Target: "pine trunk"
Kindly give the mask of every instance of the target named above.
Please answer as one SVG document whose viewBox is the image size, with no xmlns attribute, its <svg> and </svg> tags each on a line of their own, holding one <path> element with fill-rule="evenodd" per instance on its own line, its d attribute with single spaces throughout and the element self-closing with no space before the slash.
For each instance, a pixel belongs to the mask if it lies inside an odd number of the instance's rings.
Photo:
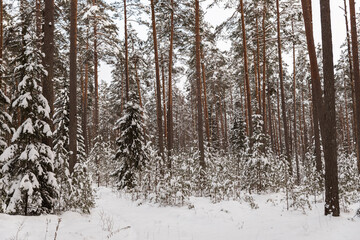
<svg viewBox="0 0 360 240">
<path fill-rule="evenodd" d="M 97 42 L 97 17 L 95 14 L 94 19 L 94 27 L 93 25 L 94 33 L 94 69 L 95 95 L 94 111 L 93 122 L 93 126 L 94 128 L 93 133 L 95 140 L 98 135 L 99 121 L 99 107 L 98 80 L 98 61 Z M 97 4 L 97 0 L 93 0 L 93 6 L 96 6 Z"/>
<path fill-rule="evenodd" d="M 323 128 L 326 129 L 323 140 L 325 164 L 325 215 L 331 214 L 334 216 L 339 216 L 340 214 L 339 202 L 338 181 L 337 151 L 336 132 L 335 94 L 333 57 L 332 44 L 331 20 L 330 11 L 330 5 L 329 0 L 320 0 L 322 39 L 322 48 L 327 50 L 323 52 L 324 95 L 324 123 Z M 354 51 L 353 56 L 358 56 Z"/>
<path fill-rule="evenodd" d="M 241 15 L 242 33 L 243 48 L 244 56 L 244 63 L 245 79 L 246 91 L 247 101 L 247 105 L 248 129 L 249 136 L 251 139 L 253 130 L 252 121 L 252 111 L 251 102 L 250 85 L 249 81 L 248 64 L 247 50 L 246 35 L 246 31 L 245 26 L 243 0 L 240 0 Z M 250 145 L 252 145 L 251 143 L 250 141 Z"/>
<path fill-rule="evenodd" d="M 199 0 L 195 0 L 195 27 L 196 43 L 195 47 L 196 55 L 196 74 L 197 96 L 197 108 L 198 112 L 197 114 L 198 120 L 198 124 L 197 128 L 198 132 L 198 138 L 199 156 L 200 166 L 204 171 L 206 167 L 205 161 L 203 131 L 202 107 L 201 92 L 201 64 L 200 47 L 201 43 L 200 36 L 200 11 Z"/>
<path fill-rule="evenodd" d="M 70 120 L 69 127 L 69 147 L 70 153 L 69 168 L 71 174 L 77 161 L 77 92 L 76 94 L 77 88 L 77 0 L 71 0 L 70 31 L 70 94 L 69 99 L 70 111 L 69 122 Z"/>
<path fill-rule="evenodd" d="M 168 101 L 167 105 L 168 109 L 167 114 L 167 121 L 168 125 L 167 129 L 168 133 L 167 136 L 168 158 L 168 168 L 171 169 L 171 156 L 173 148 L 174 135 L 173 130 L 173 118 L 172 87 L 172 77 L 173 55 L 173 50 L 174 28 L 174 5 L 173 0 L 171 0 L 171 29 L 170 36 L 169 57 L 169 67 L 168 72 L 169 70 L 168 87 Z"/>
<path fill-rule="evenodd" d="M 324 132 L 322 128 L 323 124 L 322 94 L 320 80 L 319 70 L 316 55 L 316 50 L 314 42 L 312 23 L 311 0 L 301 0 L 302 4 L 303 14 L 306 36 L 308 52 L 310 61 L 311 75 L 312 94 L 313 106 L 313 113 L 314 131 L 315 143 L 316 165 L 317 170 L 320 174 L 322 167 L 321 159 L 320 138 L 320 129 L 322 137 Z M 318 124 L 320 121 L 320 126 Z"/>
<path fill-rule="evenodd" d="M 283 78 L 282 57 L 281 43 L 280 30 L 280 19 L 279 4 L 279 0 L 276 1 L 277 15 L 277 37 L 278 45 L 279 75 L 280 82 L 281 98 L 282 117 L 283 122 L 284 134 L 285 142 L 286 158 L 288 162 L 289 166 L 289 171 L 291 175 L 292 173 L 292 165 L 290 156 L 289 141 L 288 126 L 287 121 L 285 99 L 284 87 Z"/>
<path fill-rule="evenodd" d="M 355 88 L 356 110 L 356 138 L 357 160 L 358 172 L 360 175 L 360 119 L 360 104 L 358 104 L 360 101 L 360 80 L 359 65 L 358 44 L 357 31 L 356 20 L 355 5 L 354 0 L 349 0 L 350 13 L 351 35 L 352 50 L 353 64 L 354 70 L 353 68 L 354 78 Z"/>
<path fill-rule="evenodd" d="M 50 107 L 50 119 L 48 123 L 52 131 L 54 130 L 54 126 L 52 121 L 52 117 L 54 112 L 54 89 L 53 85 L 54 67 L 54 0 L 45 0 L 44 19 L 44 36 L 43 51 L 45 54 L 44 61 L 44 65 L 46 70 L 48 74 L 42 78 L 43 95 L 47 100 Z M 46 138 L 45 143 L 50 146 L 52 146 L 52 138 Z"/>
<path fill-rule="evenodd" d="M 126 1 L 128 0 L 124 0 L 124 26 L 125 50 L 125 91 L 126 101 L 129 101 L 129 74 L 128 57 L 128 42 L 127 25 L 127 10 Z"/>
<path fill-rule="evenodd" d="M 158 52 L 158 45 L 157 40 L 156 25 L 154 5 L 154 0 L 151 0 L 151 5 L 152 23 L 153 37 L 154 47 L 156 75 L 156 89 L 157 109 L 157 119 L 158 133 L 158 137 L 159 153 L 163 159 L 164 161 L 164 149 L 162 121 L 161 99 L 161 92 L 160 87 L 161 89 L 160 82 L 160 70 Z"/>
</svg>

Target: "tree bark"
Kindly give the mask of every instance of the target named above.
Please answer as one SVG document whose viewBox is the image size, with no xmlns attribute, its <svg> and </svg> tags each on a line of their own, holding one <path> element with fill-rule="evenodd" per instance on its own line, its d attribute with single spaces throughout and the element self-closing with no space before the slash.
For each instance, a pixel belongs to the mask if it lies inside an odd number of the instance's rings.
<svg viewBox="0 0 360 240">
<path fill-rule="evenodd" d="M 337 150 L 336 133 L 336 124 L 335 101 L 334 73 L 333 58 L 332 43 L 331 20 L 329 0 L 320 0 L 320 1 L 322 36 L 322 48 L 327 50 L 323 52 L 324 95 L 324 129 L 326 129 L 324 136 L 323 142 L 324 147 L 325 169 L 325 215 L 332 214 L 332 216 L 340 216 L 338 182 Z M 356 54 L 354 51 L 353 57 Z"/>
<path fill-rule="evenodd" d="M 352 95 L 353 107 L 353 123 L 357 122 L 356 121 L 356 104 L 354 95 L 353 90 L 353 71 L 352 60 L 351 47 L 349 29 L 348 24 L 347 9 L 346 0 L 344 0 L 344 14 L 346 26 L 346 31 L 347 47 L 349 66 L 349 72 L 351 91 Z M 348 131 L 348 141 L 349 143 L 348 150 L 350 153 L 350 148 L 352 148 L 353 144 L 350 138 L 350 134 Z M 347 125 L 349 131 L 349 121 L 347 118 Z M 355 128 L 353 129 L 355 133 L 356 131 L 356 126 L 354 123 Z M 346 111 L 348 111 L 348 109 L 346 106 Z M 345 92 L 345 98 L 346 96 L 346 90 Z M 348 114 L 347 112 L 347 116 L 348 118 Z M 345 100 L 347 100 L 346 97 Z M 357 134 L 352 134 L 355 135 Z"/>
<path fill-rule="evenodd" d="M 266 103 L 265 99 L 266 91 L 265 84 L 266 86 L 266 32 L 265 25 L 267 9 L 267 5 L 266 0 L 264 0 L 263 13 L 262 25 L 263 33 L 263 91 L 262 89 L 263 95 L 262 94 L 263 100 L 262 99 L 263 106 L 263 114 L 264 128 L 264 132 L 265 132 L 267 124 L 266 111 Z M 269 113 L 269 118 L 271 118 L 271 113 Z M 269 122 L 270 126 L 269 128 L 271 129 L 271 122 L 270 124 Z"/>
<path fill-rule="evenodd" d="M 292 173 L 292 165 L 290 156 L 289 141 L 288 127 L 287 120 L 286 111 L 285 98 L 284 87 L 283 78 L 282 57 L 281 45 L 280 28 L 280 19 L 279 4 L 279 0 L 276 1 L 277 15 L 277 34 L 278 48 L 279 68 L 279 75 L 280 83 L 281 97 L 282 117 L 284 130 L 285 146 L 286 154 L 286 158 L 289 164 L 289 171 L 291 175 Z"/>
<path fill-rule="evenodd" d="M 44 19 L 44 38 L 43 51 L 45 54 L 44 61 L 44 65 L 46 70 L 48 74 L 42 78 L 42 82 L 43 94 L 47 100 L 50 107 L 50 119 L 48 123 L 52 131 L 54 131 L 54 127 L 52 119 L 54 111 L 54 89 L 53 85 L 54 67 L 54 0 L 45 0 Z M 46 138 L 45 143 L 50 146 L 52 146 L 52 138 Z"/>
<path fill-rule="evenodd" d="M 171 25 L 169 53 L 169 67 L 168 72 L 169 70 L 168 85 L 168 101 L 167 105 L 168 109 L 167 114 L 167 122 L 168 126 L 167 129 L 168 133 L 167 136 L 168 158 L 168 168 L 171 169 L 171 158 L 173 147 L 174 136 L 173 129 L 173 112 L 172 91 L 172 77 L 173 55 L 173 50 L 174 28 L 174 5 L 173 0 L 171 0 Z"/>
<path fill-rule="evenodd" d="M 314 129 L 315 145 L 316 165 L 316 169 L 320 174 L 322 167 L 321 157 L 320 140 L 320 133 L 319 129 L 322 125 L 323 120 L 322 119 L 323 113 L 322 92 L 321 88 L 319 70 L 316 55 L 316 50 L 314 42 L 313 33 L 312 23 L 311 0 L 302 0 L 302 5 L 304 22 L 306 35 L 307 45 L 310 63 L 311 73 L 312 96 L 313 102 L 313 117 Z M 323 131 L 321 127 L 321 136 Z M 319 123 L 320 121 L 320 127 Z"/>
<path fill-rule="evenodd" d="M 205 65 L 204 61 L 205 61 L 204 57 L 203 48 L 201 48 L 201 53 L 202 65 L 201 63 L 202 71 L 202 80 L 204 96 L 204 109 L 205 127 L 206 131 L 207 139 L 210 144 L 211 141 L 210 133 L 209 120 L 208 110 L 207 95 L 206 80 Z"/>
<path fill-rule="evenodd" d="M 360 82 L 359 63 L 358 46 L 357 29 L 356 22 L 355 5 L 354 0 L 349 0 L 350 14 L 351 31 L 352 45 L 352 54 L 353 60 L 355 89 L 356 109 L 356 138 L 357 160 L 358 172 L 360 175 L 360 120 L 359 114 L 360 112 L 360 104 L 358 104 L 360 101 Z"/>
<path fill-rule="evenodd" d="M 293 41 L 293 86 L 293 102 L 294 120 L 293 124 L 294 134 L 294 153 L 296 165 L 296 180 L 297 184 L 300 184 L 300 180 L 299 161 L 297 151 L 297 136 L 296 113 L 296 60 L 295 41 Z M 293 36 L 295 34 L 294 29 L 294 19 L 292 19 L 292 32 Z"/>
<path fill-rule="evenodd" d="M 126 90 L 125 91 L 126 101 L 129 101 L 129 74 L 128 57 L 128 42 L 127 25 L 127 12 L 126 1 L 128 0 L 124 0 L 124 26 L 125 44 L 125 86 Z"/>
<path fill-rule="evenodd" d="M 202 108 L 201 91 L 201 65 L 200 46 L 201 42 L 200 35 L 200 11 L 199 0 L 195 0 L 195 30 L 196 40 L 195 44 L 196 58 L 196 74 L 197 96 L 197 105 L 198 115 L 197 113 L 198 121 L 198 136 L 199 158 L 200 166 L 204 171 L 206 167 L 205 160 L 204 148 L 203 129 Z"/>
<path fill-rule="evenodd" d="M 152 25 L 153 34 L 154 50 L 155 57 L 156 83 L 156 87 L 157 107 L 157 117 L 158 133 L 158 137 L 159 153 L 163 160 L 164 160 L 164 149 L 162 121 L 161 99 L 160 80 L 160 70 L 159 63 L 157 39 L 156 27 L 156 23 L 154 5 L 154 0 L 151 0 Z"/>
<path fill-rule="evenodd" d="M 77 86 L 77 0 L 71 0 L 70 17 L 70 77 L 70 94 L 69 99 L 70 111 L 69 122 L 70 120 L 69 127 L 69 147 L 70 153 L 69 168 L 71 174 L 77 161 L 77 92 L 76 94 Z"/>
<path fill-rule="evenodd" d="M 243 0 L 240 0 L 241 19 L 242 29 L 242 34 L 243 40 L 242 38 L 243 43 L 244 57 L 245 80 L 246 89 L 247 103 L 247 107 L 248 115 L 247 113 L 248 121 L 248 131 L 250 139 L 252 136 L 253 127 L 252 122 L 252 113 L 251 100 L 250 87 L 249 80 L 248 65 L 247 50 L 246 35 L 245 22 L 244 17 L 244 13 Z M 250 146 L 252 145 L 250 141 Z"/>
<path fill-rule="evenodd" d="M 163 54 L 161 54 L 161 62 L 162 80 L 162 84 L 163 104 L 162 102 L 163 106 L 164 126 L 164 130 L 165 144 L 167 144 L 167 120 L 166 115 L 167 117 L 166 108 L 166 99 L 165 82 L 165 74 L 164 63 Z"/>
<path fill-rule="evenodd" d="M 94 139 L 96 139 L 98 135 L 99 121 L 99 103 L 98 84 L 98 61 L 97 42 L 97 17 L 95 13 L 94 20 L 94 27 L 93 25 L 94 33 L 94 69 L 95 95 L 94 112 L 93 121 L 94 129 L 93 131 Z M 93 6 L 96 6 L 97 4 L 97 0 L 93 0 Z"/>
<path fill-rule="evenodd" d="M 89 151 L 89 144 L 88 135 L 87 120 L 88 102 L 88 71 L 89 73 L 88 66 L 88 62 L 86 58 L 85 67 L 85 71 L 84 90 L 83 103 L 82 122 L 82 128 L 85 145 L 85 151 L 88 155 Z M 87 39 L 86 48 L 86 52 L 87 52 L 89 48 L 89 44 Z"/>
</svg>

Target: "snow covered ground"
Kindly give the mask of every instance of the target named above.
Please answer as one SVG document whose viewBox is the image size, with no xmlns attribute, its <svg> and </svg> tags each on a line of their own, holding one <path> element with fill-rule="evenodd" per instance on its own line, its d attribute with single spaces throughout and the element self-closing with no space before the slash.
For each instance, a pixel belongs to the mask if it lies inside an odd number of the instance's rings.
<svg viewBox="0 0 360 240">
<path fill-rule="evenodd" d="M 14 216 L 0 214 L 0 240 L 6 240 L 10 239 L 45 240 L 54 239 L 58 219 L 61 218 L 56 240 L 103 240 L 107 239 L 138 240 L 236 240 L 241 239 L 250 240 L 254 239 L 279 240 L 313 239 L 322 240 L 360 240 L 360 218 L 352 219 L 354 211 L 350 214 L 342 213 L 341 217 L 336 218 L 323 216 L 323 204 L 319 204 L 305 214 L 300 211 L 286 211 L 283 203 L 275 204 L 267 201 L 270 197 L 277 202 L 278 195 L 271 195 L 255 196 L 255 202 L 259 205 L 259 209 L 251 209 L 248 203 L 244 202 L 226 201 L 213 205 L 207 198 L 190 198 L 194 208 L 182 207 L 160 207 L 150 204 L 139 204 L 119 195 L 107 188 L 99 188 L 97 192 L 97 205 L 90 215 L 84 215 L 73 212 L 66 212 L 60 216 L 46 215 L 34 217 Z"/>
</svg>

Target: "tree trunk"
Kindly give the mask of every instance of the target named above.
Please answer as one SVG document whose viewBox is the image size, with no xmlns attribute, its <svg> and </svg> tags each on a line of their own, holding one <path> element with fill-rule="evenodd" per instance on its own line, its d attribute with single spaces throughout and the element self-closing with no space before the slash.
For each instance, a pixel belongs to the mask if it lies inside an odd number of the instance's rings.
<svg viewBox="0 0 360 240">
<path fill-rule="evenodd" d="M 360 82 L 359 63 L 358 46 L 357 29 L 356 22 L 355 5 L 354 0 L 349 0 L 350 14 L 351 31 L 352 45 L 352 54 L 353 60 L 355 89 L 356 109 L 356 138 L 357 160 L 358 172 L 360 175 L 360 119 L 360 115 L 359 117 L 360 109 L 360 104 L 358 104 L 360 101 Z"/>
<path fill-rule="evenodd" d="M 259 34 L 258 17 L 258 13 L 255 14 L 257 14 L 256 19 L 256 50 L 257 48 L 256 55 L 256 63 L 257 67 L 256 69 L 257 75 L 257 79 L 254 80 L 257 81 L 259 90 L 258 91 L 258 96 L 259 102 L 258 100 L 259 113 L 261 116 L 262 108 L 261 89 L 260 64 L 260 49 Z M 264 92 L 262 93 L 263 95 L 264 93 Z M 265 121 L 264 118 L 263 121 Z"/>
<path fill-rule="evenodd" d="M 77 161 L 77 91 L 76 93 L 77 87 L 77 0 L 71 0 L 71 6 L 70 13 L 71 11 L 70 20 L 70 79 L 70 94 L 69 99 L 70 111 L 69 122 L 70 120 L 69 127 L 69 148 L 70 152 L 69 169 L 71 174 Z"/>
<path fill-rule="evenodd" d="M 197 113 L 198 121 L 198 140 L 200 156 L 199 155 L 200 166 L 204 171 L 206 167 L 204 152 L 203 126 L 202 112 L 201 87 L 201 65 L 200 46 L 201 42 L 200 35 L 200 11 L 199 0 L 195 0 L 195 26 L 196 44 L 195 48 L 196 54 L 196 72 L 197 94 L 197 105 L 198 115 Z"/>
<path fill-rule="evenodd" d="M 323 141 L 324 150 L 325 166 L 325 215 L 331 214 L 334 216 L 340 216 L 338 185 L 337 147 L 336 136 L 336 124 L 335 101 L 334 73 L 333 58 L 332 43 L 331 20 L 329 0 L 320 0 L 322 39 L 322 48 L 327 50 L 323 52 L 324 95 L 324 129 L 326 129 Z M 353 52 L 353 56 L 357 56 L 357 52 Z M 357 41 L 355 41 L 356 45 Z"/>
<path fill-rule="evenodd" d="M 276 1 L 277 15 L 277 34 L 278 48 L 279 68 L 280 89 L 281 91 L 281 100 L 282 114 L 284 131 L 286 158 L 289 164 L 289 171 L 291 175 L 292 173 L 292 165 L 290 156 L 289 141 L 288 128 L 286 112 L 285 99 L 284 87 L 283 80 L 282 56 L 281 46 L 280 27 L 280 19 L 279 4 L 279 0 Z"/>
<path fill-rule="evenodd" d="M 158 133 L 158 137 L 159 153 L 163 160 L 164 160 L 164 149 L 162 121 L 161 99 L 160 80 L 160 69 L 159 64 L 157 39 L 156 26 L 155 14 L 154 5 L 154 0 L 151 0 L 152 25 L 153 33 L 154 51 L 155 55 L 156 85 L 157 108 L 157 117 Z"/>
<path fill-rule="evenodd" d="M 349 31 L 347 13 L 347 9 L 346 0 L 344 0 L 344 14 L 346 26 L 346 31 L 348 58 L 349 63 L 350 79 L 351 93 L 352 101 L 353 117 L 352 121 L 353 127 L 353 136 L 354 142 L 358 142 L 356 140 L 356 136 L 357 128 L 355 123 L 357 122 L 356 117 L 356 104 L 354 86 L 353 72 L 352 59 L 351 46 L 350 39 L 350 35 Z"/>
<path fill-rule="evenodd" d="M 88 137 L 87 120 L 88 102 L 88 73 L 89 71 L 88 66 L 88 62 L 86 59 L 85 66 L 85 72 L 84 91 L 83 104 L 82 123 L 82 128 L 85 145 L 85 151 L 88 155 L 89 151 L 89 142 Z M 89 45 L 88 41 L 87 39 L 86 47 L 86 51 L 88 51 Z"/>
<path fill-rule="evenodd" d="M 54 111 L 54 90 L 53 86 L 54 66 L 54 0 L 45 0 L 44 21 L 44 37 L 43 52 L 45 53 L 44 62 L 45 69 L 47 70 L 48 74 L 42 78 L 43 95 L 47 100 L 50 107 L 50 119 L 48 123 L 52 131 L 54 130 L 54 126 L 52 120 L 53 115 Z M 46 138 L 45 141 L 47 145 L 52 146 L 52 138 Z"/>
<path fill-rule="evenodd" d="M 249 80 L 248 65 L 247 50 L 246 35 L 245 22 L 244 17 L 243 0 L 240 0 L 241 16 L 242 31 L 244 56 L 244 60 L 245 80 L 246 89 L 247 103 L 248 118 L 249 130 L 249 136 L 251 139 L 252 135 L 253 128 L 252 121 L 252 115 L 251 100 L 250 87 Z M 252 145 L 250 140 L 250 146 Z"/>
<path fill-rule="evenodd" d="M 166 115 L 167 117 L 166 108 L 166 99 L 165 82 L 165 74 L 164 63 L 163 54 L 161 54 L 161 62 L 162 80 L 162 84 L 163 104 L 163 108 L 164 126 L 164 130 L 165 144 L 167 144 L 167 120 Z"/>
<path fill-rule="evenodd" d="M 277 130 L 278 128 L 278 135 L 279 143 L 278 141 L 279 145 L 280 152 L 282 155 L 283 151 L 282 134 L 281 129 L 281 125 L 280 108 L 280 100 L 279 91 L 280 85 L 279 87 L 280 83 L 279 84 L 280 80 L 278 80 L 277 83 L 277 92 L 276 90 L 277 98 L 277 109 L 278 121 L 277 126 L 278 124 Z"/>
<path fill-rule="evenodd" d="M 320 138 L 319 123 L 320 121 L 321 133 L 322 137 L 324 131 L 322 128 L 323 117 L 322 102 L 322 92 L 321 88 L 319 70 L 316 56 L 316 52 L 313 35 L 312 21 L 311 6 L 311 0 L 302 0 L 302 4 L 303 14 L 306 36 L 308 52 L 310 61 L 311 75 L 312 94 L 313 104 L 313 116 L 314 128 L 316 163 L 316 169 L 320 174 L 322 166 L 321 159 Z"/>
<path fill-rule="evenodd" d="M 125 44 L 125 86 L 126 90 L 125 91 L 126 101 L 129 101 L 129 74 L 128 57 L 128 42 L 127 25 L 127 12 L 126 1 L 128 0 L 124 0 L 124 26 Z"/>
<path fill-rule="evenodd" d="M 204 96 L 204 109 L 205 127 L 206 131 L 207 139 L 209 143 L 211 142 L 210 131 L 209 122 L 208 109 L 207 96 L 206 79 L 205 66 L 204 61 L 205 61 L 204 57 L 203 48 L 201 48 L 202 68 L 202 80 Z"/>
<path fill-rule="evenodd" d="M 264 127 L 263 129 L 265 134 L 267 128 L 267 124 L 266 107 L 266 99 L 265 101 L 266 90 L 265 86 L 266 86 L 266 42 L 266 34 L 265 23 L 266 19 L 267 5 L 266 0 L 264 0 L 263 13 L 262 25 L 263 33 L 263 88 L 262 92 L 263 92 L 262 98 L 263 110 L 263 115 Z M 271 122 L 269 123 L 269 127 L 270 135 L 271 135 L 271 129 L 271 127 L 272 129 Z M 269 95 L 268 100 L 268 104 L 270 104 L 270 96 L 268 92 L 267 94 Z M 271 113 L 269 111 L 269 122 L 271 118 Z M 273 137 L 271 136 L 272 139 L 272 147 L 274 147 L 273 144 Z"/>
<path fill-rule="evenodd" d="M 296 60 L 295 53 L 296 55 L 295 48 L 295 41 L 293 41 L 293 102 L 294 120 L 293 124 L 294 132 L 294 153 L 296 165 L 296 181 L 299 186 L 300 182 L 300 179 L 299 162 L 297 151 L 297 138 L 296 111 Z M 294 36 L 294 19 L 292 19 L 292 33 Z"/>
<path fill-rule="evenodd" d="M 98 135 L 99 121 L 99 103 L 98 84 L 98 61 L 97 42 L 97 16 L 95 15 L 93 30 L 94 28 L 94 69 L 95 95 L 94 112 L 93 121 L 94 131 L 93 129 L 94 140 L 96 139 Z M 96 6 L 97 4 L 97 0 L 93 0 L 93 6 Z"/>
<path fill-rule="evenodd" d="M 168 100 L 167 107 L 168 105 L 167 118 L 167 122 L 168 126 L 167 129 L 168 133 L 167 136 L 168 158 L 168 168 L 171 169 L 171 157 L 173 146 L 174 137 L 173 136 L 173 118 L 172 87 L 172 77 L 173 55 L 173 49 L 174 27 L 174 5 L 173 0 L 171 0 L 171 29 L 170 36 L 169 57 L 169 67 L 168 72 L 169 70 L 168 87 Z"/>
</svg>

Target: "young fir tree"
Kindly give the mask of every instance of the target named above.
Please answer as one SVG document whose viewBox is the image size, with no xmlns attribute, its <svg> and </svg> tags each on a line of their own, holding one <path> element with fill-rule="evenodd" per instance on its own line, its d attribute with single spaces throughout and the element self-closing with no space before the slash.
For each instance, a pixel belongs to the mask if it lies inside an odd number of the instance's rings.
<svg viewBox="0 0 360 240">
<path fill-rule="evenodd" d="M 68 210 L 72 203 L 71 197 L 73 189 L 70 176 L 68 158 L 69 160 L 69 98 L 68 83 L 64 78 L 63 81 L 64 85 L 58 95 L 55 105 L 54 123 L 55 125 L 54 140 L 55 164 L 55 172 L 59 186 L 59 196 L 56 208 L 56 210 L 63 211 Z"/>
<path fill-rule="evenodd" d="M 80 123 L 77 126 L 77 156 L 78 162 L 75 164 L 73 173 L 71 174 L 72 184 L 74 190 L 72 194 L 73 205 L 72 207 L 80 210 L 85 213 L 90 213 L 90 209 L 94 207 L 95 202 L 94 201 L 94 197 L 93 190 L 91 186 L 92 183 L 90 174 L 88 170 L 88 163 L 86 154 L 85 149 L 85 145 L 81 127 Z"/>
<path fill-rule="evenodd" d="M 120 131 L 120 137 L 116 140 L 117 152 L 114 159 L 118 165 L 112 175 L 116 178 L 116 184 L 119 189 L 125 188 L 131 189 L 136 186 L 136 176 L 146 165 L 149 158 L 149 154 L 146 146 L 144 132 L 144 125 L 143 110 L 137 102 L 137 97 L 135 93 L 131 93 L 131 97 L 124 107 L 124 114 L 117 122 L 116 130 Z"/>
<path fill-rule="evenodd" d="M 52 133 L 49 124 L 48 126 L 50 108 L 46 99 L 42 94 L 41 82 L 41 78 L 46 72 L 42 64 L 42 59 L 44 55 L 38 47 L 38 40 L 34 25 L 29 25 L 25 28 L 24 43 L 24 52 L 17 58 L 21 63 L 15 69 L 15 76 L 20 76 L 18 87 L 11 104 L 12 113 L 21 113 L 21 116 L 17 116 L 19 120 L 18 127 L 11 140 L 11 144 L 3 153 L 0 157 L 0 162 L 2 162 L 2 188 L 6 192 L 5 201 L 5 212 L 12 214 L 39 214 L 52 211 L 57 197 L 57 183 L 54 172 L 54 155 L 52 149 L 42 141 L 46 137 L 51 137 Z"/>
<path fill-rule="evenodd" d="M 269 144 L 269 136 L 263 133 L 263 123 L 262 116 L 258 114 L 253 114 L 253 134 L 251 139 L 252 143 L 252 148 L 247 150 L 249 150 L 248 157 L 245 162 L 243 167 L 244 171 L 244 176 L 243 182 L 249 191 L 256 189 L 257 191 L 261 191 L 268 187 L 269 181 L 268 183 L 271 167 L 270 163 L 271 157 L 271 150 Z"/>
</svg>

